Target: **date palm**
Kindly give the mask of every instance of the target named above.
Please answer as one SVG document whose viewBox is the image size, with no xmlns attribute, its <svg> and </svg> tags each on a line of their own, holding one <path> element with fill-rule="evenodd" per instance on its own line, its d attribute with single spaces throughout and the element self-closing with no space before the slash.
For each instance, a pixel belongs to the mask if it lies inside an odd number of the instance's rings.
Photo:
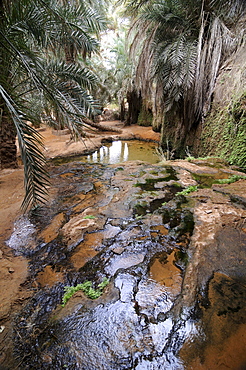
<svg viewBox="0 0 246 370">
<path fill-rule="evenodd" d="M 0 83 L 0 160 L 1 168 L 16 166 L 16 150 L 15 141 L 17 137 L 24 166 L 26 195 L 23 204 L 24 209 L 39 202 L 44 201 L 48 182 L 45 167 L 45 160 L 42 150 L 42 139 L 35 126 L 42 121 L 54 126 L 68 127 L 73 135 L 79 135 L 83 127 L 83 119 L 97 108 L 90 94 L 91 89 L 97 82 L 97 77 L 85 67 L 83 60 L 98 50 L 98 42 L 96 37 L 105 26 L 104 17 L 87 2 L 71 0 L 64 3 L 60 0 L 0 0 L 0 62 L 1 66 Z M 81 63 L 77 62 L 77 54 L 82 55 Z M 37 104 L 33 110 L 33 101 Z"/>
<path fill-rule="evenodd" d="M 189 130 L 197 125 L 208 112 L 211 104 L 216 78 L 223 62 L 240 46 L 243 36 L 236 28 L 239 19 L 245 17 L 246 5 L 245 0 L 156 0 L 140 0 L 136 1 L 127 0 L 126 3 L 128 12 L 132 10 L 132 14 L 134 19 L 132 28 L 135 33 L 132 45 L 132 52 L 139 55 L 136 77 L 136 81 L 145 100 L 150 100 L 154 97 L 153 111 L 154 115 L 154 124 L 158 130 L 163 123 L 170 124 L 179 121 L 178 140 L 182 141 Z"/>
</svg>

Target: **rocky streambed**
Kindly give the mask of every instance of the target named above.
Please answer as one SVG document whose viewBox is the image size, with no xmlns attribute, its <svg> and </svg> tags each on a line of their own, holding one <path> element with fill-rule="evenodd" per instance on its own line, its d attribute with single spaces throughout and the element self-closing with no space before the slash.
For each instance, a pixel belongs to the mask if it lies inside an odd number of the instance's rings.
<svg viewBox="0 0 246 370">
<path fill-rule="evenodd" d="M 90 164 L 75 160 L 50 166 L 52 196 L 49 204 L 34 211 L 30 217 L 22 217 L 16 222 L 15 230 L 7 242 L 15 254 L 28 260 L 29 270 L 28 276 L 21 288 L 26 295 L 11 325 L 13 348 L 12 354 L 4 357 L 0 369 L 61 369 L 102 370 L 130 369 L 143 370 L 172 369 L 243 369 L 246 365 L 245 343 L 246 315 L 246 269 L 246 223 L 246 180 L 242 179 L 230 184 L 216 184 L 216 180 L 244 174 L 226 167 L 220 160 L 198 161 L 176 161 L 154 164 L 138 161 L 127 162 L 114 165 Z M 63 306 L 64 286 L 75 287 L 81 286 L 88 281 L 93 292 L 101 291 L 97 299 L 89 298 L 82 289 L 78 289 Z M 100 290 L 100 283 L 106 279 L 108 284 Z M 194 191 L 182 192 L 186 188 Z"/>
</svg>

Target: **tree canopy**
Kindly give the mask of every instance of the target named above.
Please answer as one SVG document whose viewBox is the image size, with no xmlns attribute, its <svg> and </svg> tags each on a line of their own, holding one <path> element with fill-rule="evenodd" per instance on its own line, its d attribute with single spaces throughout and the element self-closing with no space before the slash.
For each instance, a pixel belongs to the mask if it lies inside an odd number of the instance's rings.
<svg viewBox="0 0 246 370">
<path fill-rule="evenodd" d="M 214 87 L 219 70 L 223 64 L 245 41 L 245 30 L 242 23 L 246 13 L 246 4 L 244 0 L 117 0 L 115 6 L 121 7 L 119 12 L 112 16 L 113 9 L 106 0 L 0 0 L 0 60 L 2 68 L 0 78 L 0 167 L 16 166 L 16 148 L 15 141 L 17 137 L 24 167 L 26 195 L 23 204 L 24 209 L 44 201 L 48 182 L 42 146 L 42 137 L 36 129 L 42 122 L 57 128 L 68 128 L 74 137 L 80 137 L 89 117 L 94 116 L 99 112 L 98 108 L 109 101 L 119 99 L 122 117 L 128 124 L 137 123 L 139 112 L 143 109 L 149 110 L 153 116 L 153 130 L 162 130 L 164 139 L 165 126 L 178 121 L 177 139 L 181 142 L 193 127 L 199 124 L 209 111 L 213 98 Z M 106 48 L 104 38 L 100 47 L 100 39 L 104 31 L 108 33 L 115 31 L 115 43 L 111 50 L 111 57 L 106 66 L 102 62 L 102 50 Z M 129 20 L 130 27 L 126 44 L 125 37 L 127 27 L 121 17 Z M 125 114 L 125 103 L 126 99 L 129 107 L 127 118 Z M 106 18 L 107 8 L 112 14 Z"/>
<path fill-rule="evenodd" d="M 153 101 L 152 109 L 154 116 L 153 126 L 158 129 L 166 122 L 180 121 L 180 138 L 184 137 L 189 130 L 200 122 L 209 110 L 213 97 L 214 88 L 219 69 L 222 65 L 244 42 L 245 32 L 243 27 L 236 27 L 244 17 L 246 9 L 246 3 L 241 0 L 224 1 L 220 0 L 140 0 L 136 1 L 123 1 L 128 12 L 132 17 L 132 25 L 130 33 L 132 42 L 131 51 L 132 55 L 138 55 L 135 80 L 137 87 L 145 102 Z"/>
<path fill-rule="evenodd" d="M 97 76 L 86 67 L 85 60 L 99 50 L 98 34 L 106 27 L 105 15 L 98 2 L 73 0 L 69 1 L 53 0 L 2 0 L 0 4 L 0 60 L 2 68 L 0 79 L 0 108 L 1 112 L 0 151 L 1 168 L 16 162 L 15 136 L 17 136 L 24 166 L 26 194 L 23 204 L 24 208 L 44 200 L 47 181 L 47 176 L 44 165 L 45 159 L 42 150 L 42 138 L 34 126 L 39 125 L 41 121 L 56 127 L 68 127 L 74 136 L 78 136 L 83 128 L 83 118 L 95 112 L 97 107 L 93 98 L 90 93 L 98 80 Z"/>
</svg>

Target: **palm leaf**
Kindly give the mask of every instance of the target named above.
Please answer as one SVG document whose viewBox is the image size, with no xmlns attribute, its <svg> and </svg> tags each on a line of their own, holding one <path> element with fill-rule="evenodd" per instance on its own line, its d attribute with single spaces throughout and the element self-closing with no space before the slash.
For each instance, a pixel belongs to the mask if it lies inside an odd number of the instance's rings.
<svg viewBox="0 0 246 370">
<path fill-rule="evenodd" d="M 132 28 L 136 30 L 131 49 L 132 53 L 139 54 L 136 72 L 136 80 L 141 89 L 144 98 L 151 100 L 149 96 L 154 96 L 155 102 L 153 106 L 154 112 L 158 112 L 173 114 L 175 120 L 178 115 L 188 130 L 200 121 L 202 116 L 208 112 L 211 103 L 214 88 L 219 69 L 224 61 L 240 45 L 243 36 L 232 32 L 233 24 L 240 16 L 242 20 L 246 10 L 246 3 L 242 0 L 231 0 L 227 2 L 220 0 L 211 0 L 205 2 L 201 0 L 189 0 L 185 2 L 180 0 L 153 1 L 141 2 L 141 9 L 139 6 Z M 131 0 L 129 4 L 134 7 Z"/>
<path fill-rule="evenodd" d="M 25 192 L 26 194 L 22 204 L 23 211 L 26 211 L 30 204 L 34 205 L 39 202 L 43 203 L 47 194 L 48 176 L 44 166 L 45 164 L 45 159 L 41 150 L 43 146 L 41 137 L 37 131 L 27 124 L 22 113 L 18 109 L 15 103 L 4 89 L 0 85 L 0 92 L 11 114 L 16 129 L 22 160 L 24 165 L 25 183 Z"/>
<path fill-rule="evenodd" d="M 22 0 L 7 2 L 3 0 L 3 15 L 0 27 L 0 61 L 3 67 L 0 77 L 0 84 L 1 104 L 5 104 L 16 130 L 22 159 L 24 165 L 26 194 L 23 204 L 23 209 L 44 201 L 48 183 L 43 150 L 42 138 L 38 133 L 28 122 L 35 124 L 41 121 L 41 118 L 49 119 L 50 124 L 59 124 L 68 127 L 74 136 L 80 136 L 83 125 L 83 118 L 95 111 L 97 107 L 90 93 L 97 82 L 96 76 L 80 63 L 69 64 L 64 63 L 65 49 L 71 47 L 77 53 L 81 52 L 84 57 L 96 51 L 99 45 L 95 36 L 105 27 L 105 21 L 102 15 L 91 7 L 89 3 L 72 1 L 62 8 L 59 0 Z M 33 113 L 31 103 L 35 100 L 36 107 Z M 59 57 L 56 62 L 52 56 Z M 58 120 L 53 120 L 55 115 Z"/>
</svg>

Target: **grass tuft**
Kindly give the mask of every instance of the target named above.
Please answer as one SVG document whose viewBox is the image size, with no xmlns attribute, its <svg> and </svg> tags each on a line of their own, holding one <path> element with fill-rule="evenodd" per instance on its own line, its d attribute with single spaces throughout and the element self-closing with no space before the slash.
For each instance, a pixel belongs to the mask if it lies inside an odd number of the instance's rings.
<svg viewBox="0 0 246 370">
<path fill-rule="evenodd" d="M 108 285 L 109 281 L 105 276 L 101 282 L 95 290 L 92 286 L 92 282 L 90 281 L 85 281 L 84 283 L 78 284 L 75 286 L 65 286 L 64 289 L 64 294 L 62 300 L 62 307 L 64 307 L 68 301 L 77 291 L 81 290 L 87 297 L 91 299 L 95 299 L 99 298 L 102 294 L 105 287 Z"/>
</svg>

